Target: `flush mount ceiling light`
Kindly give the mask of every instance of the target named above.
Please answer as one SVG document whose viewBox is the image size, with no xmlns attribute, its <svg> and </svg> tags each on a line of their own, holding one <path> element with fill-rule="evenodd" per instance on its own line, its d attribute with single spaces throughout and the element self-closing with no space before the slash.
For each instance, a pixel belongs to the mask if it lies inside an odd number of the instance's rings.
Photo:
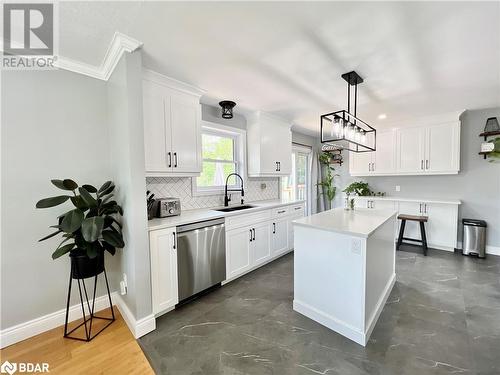
<svg viewBox="0 0 500 375">
<path fill-rule="evenodd" d="M 387 118 L 387 115 L 384 113 L 380 114 L 379 113 L 378 118 L 379 120 L 383 120 Z"/>
<path fill-rule="evenodd" d="M 355 152 L 368 152 L 376 150 L 376 129 L 372 127 L 360 119 L 356 117 L 357 111 L 357 85 L 363 82 L 363 79 L 354 71 L 342 75 L 342 77 L 347 83 L 347 110 L 342 110 L 322 115 L 320 119 L 321 135 L 321 143 L 325 143 L 334 145 L 339 148 Z M 354 113 L 351 113 L 351 86 L 354 86 L 354 104 L 353 109 Z"/>
<path fill-rule="evenodd" d="M 218 102 L 222 109 L 222 118 L 227 119 L 232 119 L 233 117 L 233 109 L 236 105 L 236 103 L 232 101 L 225 100 L 225 101 Z"/>
</svg>

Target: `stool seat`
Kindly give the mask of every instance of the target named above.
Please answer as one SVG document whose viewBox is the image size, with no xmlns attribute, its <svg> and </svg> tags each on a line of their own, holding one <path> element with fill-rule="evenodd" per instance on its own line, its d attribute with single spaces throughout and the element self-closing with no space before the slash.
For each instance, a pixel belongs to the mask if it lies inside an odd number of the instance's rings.
<svg viewBox="0 0 500 375">
<path fill-rule="evenodd" d="M 425 228 L 424 222 L 425 224 L 428 220 L 428 216 L 410 215 L 404 214 L 400 214 L 397 218 L 401 220 L 401 224 L 396 249 L 399 250 L 400 245 L 404 243 L 411 244 L 407 242 L 403 242 L 404 240 L 408 241 L 415 242 L 422 244 L 423 252 L 426 257 L 428 249 Z M 419 239 L 404 237 L 404 233 L 406 221 L 411 221 L 418 222 L 420 229 L 421 239 Z"/>
<path fill-rule="evenodd" d="M 397 218 L 400 220 L 404 220 L 422 222 L 427 222 L 428 220 L 428 216 L 412 215 L 399 214 Z"/>
</svg>

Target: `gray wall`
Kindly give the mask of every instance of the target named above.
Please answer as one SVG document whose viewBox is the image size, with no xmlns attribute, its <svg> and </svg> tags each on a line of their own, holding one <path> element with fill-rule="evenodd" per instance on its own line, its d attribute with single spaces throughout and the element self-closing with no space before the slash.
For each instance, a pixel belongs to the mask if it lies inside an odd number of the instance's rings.
<svg viewBox="0 0 500 375">
<path fill-rule="evenodd" d="M 365 178 L 375 191 L 385 191 L 388 195 L 395 196 L 416 197 L 456 198 L 461 200 L 462 204 L 459 209 L 459 217 L 483 219 L 488 223 L 487 245 L 491 246 L 500 247 L 500 162 L 492 163 L 478 155 L 483 139 L 477 135 L 483 131 L 487 117 L 500 117 L 500 108 L 466 111 L 461 118 L 461 150 L 460 170 L 459 175 L 424 176 L 374 177 Z M 345 186 L 352 179 L 344 175 L 342 185 Z M 400 192 L 395 191 L 396 184 L 402 188 Z M 461 240 L 461 226 L 457 237 Z"/>
<path fill-rule="evenodd" d="M 122 250 L 122 270 L 127 274 L 128 286 L 128 293 L 123 298 L 129 308 L 138 320 L 152 313 L 150 273 L 150 263 L 145 200 L 146 186 L 145 180 L 144 137 L 142 103 L 141 52 L 139 51 L 131 54 L 127 53 L 122 57 L 107 84 L 108 104 L 108 118 L 110 137 L 110 152 L 111 168 L 117 188 L 116 198 L 124 206 L 123 229 L 125 246 Z"/>
<path fill-rule="evenodd" d="M 230 126 L 241 129 L 246 130 L 246 123 L 247 125 L 246 119 L 242 114 L 234 113 L 232 119 L 223 119 L 221 116 L 221 107 L 214 107 L 206 104 L 202 104 L 202 120 L 205 121 L 216 123 L 223 125 Z"/>
<path fill-rule="evenodd" d="M 304 145 L 309 146 L 316 149 L 318 146 L 318 138 L 314 137 L 304 134 L 292 130 L 292 142 Z"/>
<path fill-rule="evenodd" d="M 65 308 L 69 267 L 68 256 L 53 261 L 50 256 L 61 240 L 55 238 L 39 243 L 39 239 L 52 231 L 48 226 L 56 224 L 56 217 L 71 207 L 69 203 L 50 209 L 36 210 L 35 203 L 40 199 L 62 193 L 50 183 L 50 179 L 72 178 L 81 184 L 87 183 L 98 185 L 109 179 L 111 175 L 108 151 L 108 137 L 106 121 L 106 83 L 97 80 L 61 70 L 57 71 L 2 71 L 1 186 L 1 330 Z M 119 257 L 107 256 L 106 260 L 112 289 L 116 291 L 119 274 Z M 71 303 L 77 303 L 76 289 Z"/>
</svg>

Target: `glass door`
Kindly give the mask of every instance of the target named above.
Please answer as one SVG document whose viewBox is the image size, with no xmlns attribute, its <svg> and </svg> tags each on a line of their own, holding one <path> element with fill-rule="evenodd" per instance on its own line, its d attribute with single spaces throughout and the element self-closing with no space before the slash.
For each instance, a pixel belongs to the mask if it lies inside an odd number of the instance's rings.
<svg viewBox="0 0 500 375">
<path fill-rule="evenodd" d="M 281 185 L 282 187 L 281 195 L 284 200 L 306 200 L 306 213 L 310 213 L 311 190 L 310 187 L 311 161 L 311 156 L 312 150 L 305 147 L 294 146 L 292 153 L 292 172 L 290 176 L 283 177 Z"/>
</svg>

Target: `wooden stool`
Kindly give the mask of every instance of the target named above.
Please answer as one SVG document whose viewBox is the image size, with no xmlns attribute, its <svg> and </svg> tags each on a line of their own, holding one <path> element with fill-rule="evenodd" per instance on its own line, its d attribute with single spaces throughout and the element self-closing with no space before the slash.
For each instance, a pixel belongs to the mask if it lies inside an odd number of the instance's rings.
<svg viewBox="0 0 500 375">
<path fill-rule="evenodd" d="M 407 215 L 401 214 L 397 218 L 402 221 L 401 223 L 397 245 L 396 249 L 399 250 L 400 245 L 405 242 L 402 240 L 417 242 L 422 244 L 424 254 L 426 257 L 428 248 L 424 223 L 428 221 L 428 216 Z M 417 239 L 404 237 L 405 224 L 407 220 L 410 221 L 414 221 L 419 222 L 420 227 L 421 239 Z"/>
</svg>

